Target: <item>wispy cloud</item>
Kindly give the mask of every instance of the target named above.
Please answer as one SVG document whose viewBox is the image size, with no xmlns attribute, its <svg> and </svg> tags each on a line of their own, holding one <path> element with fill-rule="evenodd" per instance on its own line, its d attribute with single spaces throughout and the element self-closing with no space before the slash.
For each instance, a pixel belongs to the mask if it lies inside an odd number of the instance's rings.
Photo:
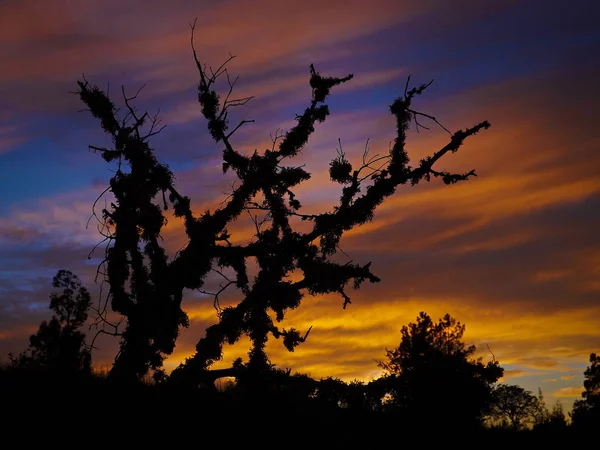
<svg viewBox="0 0 600 450">
<path fill-rule="evenodd" d="M 564 375 L 559 378 L 562 380 L 567 380 L 565 381 L 571 380 L 577 377 L 579 375 L 575 373 L 572 374 Z"/>
<path fill-rule="evenodd" d="M 13 149 L 21 142 L 25 139 L 17 130 L 18 130 L 16 126 L 12 125 L 2 126 L 0 123 L 0 154 L 7 152 Z"/>
<path fill-rule="evenodd" d="M 581 398 L 582 388 L 580 387 L 572 386 L 570 387 L 565 387 L 560 389 L 552 394 L 553 397 L 560 398 Z"/>
</svg>

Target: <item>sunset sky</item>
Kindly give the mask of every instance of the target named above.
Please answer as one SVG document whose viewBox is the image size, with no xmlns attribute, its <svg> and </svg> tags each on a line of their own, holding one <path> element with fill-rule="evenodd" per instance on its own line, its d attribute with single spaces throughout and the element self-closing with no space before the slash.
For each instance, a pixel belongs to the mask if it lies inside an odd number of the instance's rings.
<svg viewBox="0 0 600 450">
<path fill-rule="evenodd" d="M 381 374 L 375 361 L 400 342 L 399 330 L 424 310 L 436 319 L 448 312 L 467 326 L 465 337 L 487 361 L 488 345 L 506 370 L 503 381 L 543 393 L 552 404 L 558 398 L 567 408 L 580 394 L 590 352 L 600 350 L 600 119 L 600 1 L 423 0 L 169 0 L 0 0 L 0 347 L 0 359 L 25 348 L 42 319 L 49 319 L 48 300 L 52 278 L 61 267 L 77 273 L 96 298 L 99 286 L 93 280 L 100 252 L 90 261 L 86 255 L 101 238 L 94 226 L 86 227 L 93 201 L 105 188 L 114 169 L 86 146 L 109 145 L 98 124 L 73 93 L 82 74 L 93 84 L 110 89 L 118 103 L 121 84 L 132 94 L 144 84 L 137 106 L 154 114 L 158 109 L 167 129 L 151 141 L 158 158 L 174 169 L 177 189 L 192 198 L 196 213 L 219 205 L 230 189 L 231 176 L 221 174 L 221 147 L 211 140 L 196 101 L 197 71 L 191 55 L 189 23 L 198 18 L 196 44 L 200 59 L 216 67 L 231 53 L 237 56 L 229 69 L 240 77 L 238 94 L 257 96 L 235 116 L 255 120 L 232 138 L 239 150 L 247 153 L 271 147 L 270 133 L 291 127 L 310 99 L 309 63 L 324 75 L 341 76 L 354 72 L 355 78 L 331 93 L 329 119 L 317 129 L 299 159 L 314 176 L 296 192 L 308 211 L 328 211 L 337 200 L 341 188 L 328 180 L 328 162 L 335 157 L 339 137 L 350 161 L 358 162 L 368 138 L 371 152 L 385 154 L 396 130 L 387 106 L 402 93 L 408 74 L 416 84 L 436 80 L 413 106 L 436 117 L 452 132 L 488 119 L 493 127 L 469 139 L 460 151 L 441 160 L 437 168 L 464 172 L 475 168 L 479 177 L 448 188 L 439 179 L 416 187 L 402 187 L 377 210 L 374 221 L 344 236 L 340 247 L 356 262 L 369 263 L 382 282 L 350 293 L 353 303 L 343 310 L 340 296 L 306 297 L 301 307 L 287 316 L 284 327 L 313 328 L 308 341 L 289 354 L 280 341 L 269 342 L 268 351 L 273 363 L 312 375 L 369 380 Z M 190 354 L 207 326 L 217 320 L 211 297 L 187 291 L 184 305 L 191 322 L 165 366 L 170 370 Z M 449 136 L 433 123 L 430 131 L 409 131 L 408 150 L 413 162 L 440 149 Z M 163 235 L 171 255 L 187 241 L 180 222 L 172 218 Z M 116 352 L 117 340 L 102 339 L 93 357 L 97 366 L 109 366 Z M 240 220 L 231 227 L 240 243 L 251 235 L 251 221 Z M 248 340 L 226 350 L 223 366 L 247 352 Z M 224 303 L 240 300 L 239 292 L 228 291 Z M 216 286 L 220 280 L 211 274 L 208 286 Z"/>
</svg>

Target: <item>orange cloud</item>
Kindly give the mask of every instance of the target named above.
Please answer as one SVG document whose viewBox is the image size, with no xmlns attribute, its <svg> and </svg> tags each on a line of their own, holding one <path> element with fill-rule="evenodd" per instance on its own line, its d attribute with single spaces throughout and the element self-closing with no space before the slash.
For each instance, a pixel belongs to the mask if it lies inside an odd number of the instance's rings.
<svg viewBox="0 0 600 450">
<path fill-rule="evenodd" d="M 564 375 L 560 377 L 561 380 L 565 380 L 566 381 L 571 380 L 578 376 L 578 374 L 574 373 L 572 374 Z"/>
<path fill-rule="evenodd" d="M 285 4 L 262 0 L 249 3 L 241 1 L 205 6 L 193 1 L 183 1 L 174 12 L 172 6 L 155 1 L 145 2 L 135 1 L 126 7 L 112 0 L 103 2 L 89 1 L 76 2 L 63 0 L 50 4 L 36 0 L 24 0 L 3 6 L 1 40 L 11 45 L 2 77 L 12 81 L 25 77 L 37 76 L 40 66 L 45 67 L 45 76 L 57 78 L 83 72 L 95 72 L 122 65 L 142 67 L 157 66 L 158 61 L 171 62 L 171 68 L 164 66 L 163 75 L 173 75 L 173 69 L 189 71 L 189 30 L 186 25 L 198 16 L 197 37 L 203 60 L 211 60 L 214 65 L 224 54 L 219 50 L 224 48 L 245 56 L 237 67 L 267 68 L 287 60 L 294 54 L 303 58 L 331 58 L 331 51 L 323 52 L 323 48 L 347 40 L 349 36 L 359 37 L 407 20 L 427 10 L 425 6 L 403 1 L 376 0 L 368 5 L 356 0 L 344 1 L 334 0 L 326 4 L 312 0 L 299 4 Z M 112 28 L 111 34 L 105 33 L 105 24 L 110 21 Z M 60 18 L 54 18 L 56 9 L 63 12 Z M 145 14 L 140 17 L 137 6 L 144 8 Z M 305 33 L 307 23 L 311 24 L 309 33 Z M 312 13 L 318 8 L 319 15 Z"/>
<path fill-rule="evenodd" d="M 21 325 L 13 328 L 0 331 L 0 341 L 11 341 L 19 339 L 22 340 L 29 337 L 29 336 L 37 331 L 38 327 L 30 325 Z"/>
<path fill-rule="evenodd" d="M 552 357 L 542 358 L 536 355 L 544 351 L 548 341 L 557 342 L 579 336 L 582 330 L 591 330 L 600 317 L 600 309 L 572 311 L 566 316 L 560 315 L 541 317 L 537 314 L 522 315 L 518 312 L 501 311 L 481 313 L 477 304 L 469 305 L 461 299 L 447 299 L 443 301 L 434 298 L 404 299 L 385 299 L 375 302 L 356 294 L 354 303 L 345 310 L 341 308 L 342 299 L 332 296 L 306 297 L 301 307 L 288 313 L 282 327 L 294 327 L 302 331 L 313 327 L 308 340 L 293 353 L 289 353 L 278 340 L 268 343 L 268 352 L 272 361 L 281 367 L 290 367 L 297 371 L 308 372 L 317 377 L 324 377 L 334 373 L 344 379 L 376 377 L 381 371 L 374 360 L 385 358 L 385 349 L 398 346 L 401 326 L 415 320 L 419 311 L 425 309 L 435 318 L 449 312 L 467 325 L 466 341 L 477 345 L 481 356 L 487 360 L 492 358 L 486 347 L 488 343 L 496 358 L 502 363 L 521 367 L 512 372 L 507 371 L 506 378 L 529 375 L 532 369 L 548 369 L 572 371 L 573 364 L 582 361 L 600 335 L 593 332 L 587 341 L 580 341 L 585 347 L 579 350 L 572 347 L 558 348 L 551 352 Z M 203 328 L 217 320 L 211 301 L 196 301 L 187 303 L 187 311 L 193 323 L 184 333 L 195 337 L 186 349 L 178 345 L 176 353 L 169 358 L 169 367 L 174 367 L 185 357 L 193 355 L 194 341 L 203 335 Z M 246 357 L 250 342 L 246 339 L 234 346 L 226 347 L 224 359 L 217 367 L 228 366 L 236 357 Z"/>
<path fill-rule="evenodd" d="M 551 394 L 553 397 L 560 398 L 581 398 L 582 388 L 580 387 L 573 386 L 569 387 L 566 387 L 562 388 L 555 392 Z"/>
<path fill-rule="evenodd" d="M 498 381 L 502 382 L 506 382 L 506 380 L 514 378 L 518 378 L 524 376 L 528 374 L 526 371 L 520 370 L 505 370 L 504 372 L 504 376 Z"/>
</svg>

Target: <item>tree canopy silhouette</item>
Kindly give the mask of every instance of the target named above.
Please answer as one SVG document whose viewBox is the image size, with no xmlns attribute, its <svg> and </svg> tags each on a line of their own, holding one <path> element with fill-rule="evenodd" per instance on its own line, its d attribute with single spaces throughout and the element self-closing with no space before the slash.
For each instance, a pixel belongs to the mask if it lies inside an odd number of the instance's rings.
<svg viewBox="0 0 600 450">
<path fill-rule="evenodd" d="M 233 372 L 210 372 L 209 367 L 222 357 L 223 345 L 236 343 L 243 334 L 250 336 L 251 346 L 247 365 L 257 373 L 270 367 L 265 347 L 269 335 L 281 340 L 290 352 L 306 339 L 310 330 L 285 329 L 279 326 L 287 311 L 299 307 L 304 295 L 340 293 L 344 309 L 351 301 L 347 291 L 349 286 L 358 289 L 364 281 L 379 282 L 367 263 L 337 263 L 332 260 L 343 233 L 372 219 L 376 208 L 400 186 L 440 177 L 447 185 L 470 178 L 475 172 L 455 173 L 435 170 L 434 165 L 447 154 L 456 152 L 469 137 L 491 125 L 486 121 L 450 134 L 449 142 L 411 167 L 406 148 L 407 131 L 412 122 L 420 128 L 419 118 L 437 119 L 413 109 L 412 103 L 432 82 L 411 88 L 408 79 L 403 94 L 392 102 L 389 109 L 396 121 L 396 138 L 385 156 L 370 156 L 366 150 L 361 162 L 354 166 L 341 150 L 331 162 L 329 172 L 332 181 L 342 186 L 340 200 L 331 210 L 318 214 L 301 214 L 302 205 L 292 189 L 311 178 L 305 168 L 290 164 L 306 145 L 317 124 L 323 123 L 330 114 L 326 101 L 332 88 L 352 80 L 352 74 L 340 78 L 323 76 L 311 64 L 309 75 L 312 98 L 291 129 L 274 137 L 272 148 L 247 155 L 237 150 L 234 141 L 235 133 L 253 119 L 230 124 L 232 110 L 249 102 L 252 97 L 236 98 L 233 93 L 237 79 L 230 76 L 227 66 L 233 55 L 215 70 L 199 61 L 194 45 L 194 28 L 192 24 L 191 46 L 199 77 L 198 100 L 212 138 L 223 147 L 223 172 L 233 171 L 240 181 L 220 208 L 198 214 L 192 211 L 190 198 L 176 190 L 173 174 L 167 166 L 159 162 L 148 140 L 162 130 L 158 117 L 136 111 L 133 102 L 138 95 L 128 96 L 122 90 L 125 107 L 119 110 L 106 93 L 84 80 L 78 82 L 78 94 L 113 142 L 109 147 L 89 146 L 117 168 L 108 187 L 115 199 L 98 217 L 108 242 L 105 261 L 111 307 L 127 319 L 111 376 L 124 380 L 134 380 L 152 369 L 160 369 L 165 356 L 173 351 L 180 328 L 188 325 L 188 319 L 181 307 L 184 289 L 201 289 L 210 271 L 232 270 L 235 274 L 214 297 L 219 319 L 197 343 L 196 353 L 172 373 L 171 379 L 194 385 Z M 167 221 L 164 213 L 170 206 L 176 217 L 183 218 L 188 242 L 173 258 L 169 258 L 160 241 L 160 234 Z M 227 227 L 245 211 L 265 213 L 264 221 L 257 221 L 254 239 L 246 245 L 231 244 Z M 234 306 L 220 307 L 218 294 L 231 285 L 239 290 L 242 299 Z M 251 281 L 246 267 L 250 260 L 256 263 L 259 272 Z M 297 230 L 294 219 L 310 222 L 310 230 L 303 232 Z M 215 89 L 216 80 L 225 80 L 229 87 L 220 95 Z M 298 275 L 297 282 L 290 279 L 291 274 Z"/>
<path fill-rule="evenodd" d="M 591 352 L 589 360 L 591 364 L 587 368 L 584 373 L 584 390 L 582 394 L 583 399 L 578 400 L 574 403 L 571 415 L 574 425 L 586 427 L 596 427 L 600 421 L 600 355 Z"/>
<path fill-rule="evenodd" d="M 529 424 L 533 424 L 540 412 L 546 412 L 541 410 L 542 406 L 539 399 L 532 393 L 519 386 L 515 385 L 501 384 L 494 389 L 493 401 L 490 416 L 493 418 L 502 426 L 508 427 L 514 430 L 520 430 Z"/>
<path fill-rule="evenodd" d="M 387 351 L 387 360 L 378 362 L 386 373 L 391 400 L 389 404 L 410 419 L 417 422 L 430 421 L 450 427 L 457 423 L 464 425 L 479 425 L 490 404 L 493 384 L 502 376 L 503 370 L 495 360 L 484 365 L 480 357 L 477 361 L 471 357 L 477 348 L 473 345 L 466 347 L 462 339 L 466 327 L 448 314 L 435 323 L 426 312 L 421 312 L 415 322 L 402 327 L 400 344 L 397 348 Z"/>
<path fill-rule="evenodd" d="M 38 332 L 30 337 L 30 346 L 26 351 L 11 359 L 16 366 L 31 366 L 63 371 L 90 370 L 91 355 L 85 344 L 85 334 L 78 330 L 87 319 L 91 300 L 89 292 L 82 284 L 78 276 L 67 270 L 59 270 L 52 280 L 53 287 L 63 291 L 51 293 L 49 308 L 55 313 L 49 322 L 45 321 L 41 323 Z"/>
</svg>

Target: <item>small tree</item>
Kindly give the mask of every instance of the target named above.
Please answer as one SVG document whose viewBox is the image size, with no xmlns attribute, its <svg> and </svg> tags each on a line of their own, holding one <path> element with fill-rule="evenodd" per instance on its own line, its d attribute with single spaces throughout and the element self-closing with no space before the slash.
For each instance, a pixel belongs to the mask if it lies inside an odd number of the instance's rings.
<svg viewBox="0 0 600 450">
<path fill-rule="evenodd" d="M 562 430 L 567 426 L 567 422 L 563 407 L 558 398 L 550 411 L 546 404 L 541 388 L 538 388 L 538 394 L 537 398 L 538 402 L 538 408 L 533 419 L 533 427 L 535 430 L 554 431 Z"/>
<path fill-rule="evenodd" d="M 53 279 L 52 286 L 63 291 L 51 293 L 49 308 L 55 313 L 49 322 L 45 321 L 41 323 L 37 333 L 30 337 L 30 345 L 28 349 L 16 357 L 11 358 L 14 365 L 27 366 L 33 366 L 64 371 L 90 370 L 91 358 L 90 352 L 85 346 L 85 334 L 78 330 L 87 319 L 91 300 L 90 295 L 77 276 L 68 270 L 59 270 Z"/>
<path fill-rule="evenodd" d="M 596 426 L 600 423 L 600 356 L 595 353 L 591 353 L 589 361 L 591 363 L 584 372 L 584 390 L 582 394 L 583 399 L 575 401 L 571 415 L 572 421 L 574 426 Z"/>
<path fill-rule="evenodd" d="M 88 312 L 91 302 L 91 298 L 89 292 L 82 284 L 78 276 L 67 270 L 59 270 L 53 279 L 52 285 L 56 289 L 62 289 L 62 292 L 54 292 L 50 294 L 50 303 L 49 308 L 54 311 L 59 321 L 65 330 L 74 330 L 81 327 L 88 318 Z"/>
<path fill-rule="evenodd" d="M 553 406 L 551 412 L 550 410 L 547 426 L 549 429 L 554 430 L 564 429 L 568 425 L 563 406 L 560 400 L 556 400 L 555 404 Z"/>
<path fill-rule="evenodd" d="M 386 372 L 392 407 L 404 412 L 414 420 L 433 420 L 440 425 L 471 425 L 481 423 L 491 398 L 492 386 L 503 374 L 503 370 L 495 360 L 484 365 L 481 359 L 473 360 L 472 356 L 476 349 L 473 345 L 468 347 L 461 341 L 466 327 L 447 314 L 436 323 L 426 313 L 421 312 L 415 322 L 401 328 L 401 341 L 398 347 L 392 350 L 387 350 L 387 361 L 378 363 Z"/>
<path fill-rule="evenodd" d="M 538 387 L 538 393 L 537 397 L 538 401 L 538 409 L 535 415 L 534 420 L 534 426 L 546 424 L 550 420 L 551 414 L 546 404 L 542 389 Z"/>
<path fill-rule="evenodd" d="M 519 386 L 515 385 L 500 384 L 495 389 L 493 395 L 493 400 L 490 415 L 496 422 L 503 426 L 516 430 L 520 430 L 529 424 L 533 424 L 539 415 L 540 409 L 540 401 L 535 395 Z"/>
</svg>

